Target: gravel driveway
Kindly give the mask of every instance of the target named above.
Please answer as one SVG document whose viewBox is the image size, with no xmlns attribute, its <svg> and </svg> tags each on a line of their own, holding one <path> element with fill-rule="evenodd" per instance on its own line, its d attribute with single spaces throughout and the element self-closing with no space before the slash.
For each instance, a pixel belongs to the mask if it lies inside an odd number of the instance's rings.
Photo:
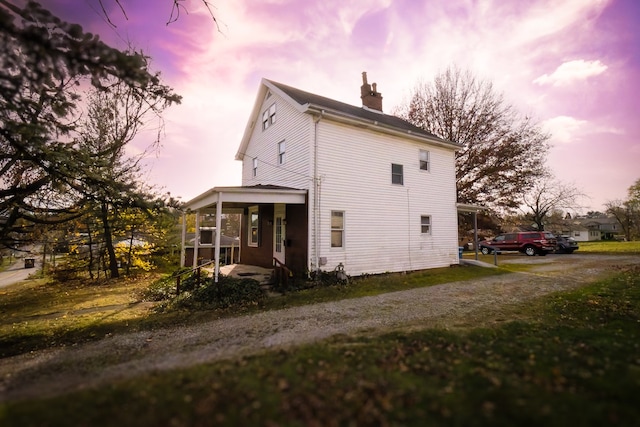
<svg viewBox="0 0 640 427">
<path fill-rule="evenodd" d="M 501 264 L 511 262 L 537 264 L 530 272 L 509 274 L 373 296 L 305 306 L 207 322 L 196 325 L 110 336 L 96 342 L 29 353 L 0 360 L 0 401 L 61 394 L 145 373 L 184 367 L 318 341 L 339 334 L 377 334 L 399 329 L 469 326 L 480 319 L 490 321 L 496 309 L 557 291 L 570 289 L 596 280 L 608 274 L 619 265 L 640 264 L 640 256 L 573 255 L 532 256 L 504 255 L 499 258 Z"/>
</svg>

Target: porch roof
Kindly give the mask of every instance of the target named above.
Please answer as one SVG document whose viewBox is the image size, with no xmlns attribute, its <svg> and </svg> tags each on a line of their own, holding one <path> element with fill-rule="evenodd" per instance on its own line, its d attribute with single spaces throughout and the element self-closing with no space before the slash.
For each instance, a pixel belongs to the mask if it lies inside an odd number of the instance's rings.
<svg viewBox="0 0 640 427">
<path fill-rule="evenodd" d="M 486 207 L 478 205 L 469 204 L 461 203 L 456 203 L 457 211 L 460 212 L 476 212 L 476 213 L 483 210 L 486 210 Z"/>
<path fill-rule="evenodd" d="M 235 207 L 240 207 L 255 204 L 269 204 L 273 203 L 302 204 L 306 203 L 307 190 L 279 186 L 267 185 L 257 185 L 255 186 L 215 187 L 199 195 L 184 204 L 184 209 L 194 211 L 215 207 L 219 202 L 228 206 Z"/>
</svg>

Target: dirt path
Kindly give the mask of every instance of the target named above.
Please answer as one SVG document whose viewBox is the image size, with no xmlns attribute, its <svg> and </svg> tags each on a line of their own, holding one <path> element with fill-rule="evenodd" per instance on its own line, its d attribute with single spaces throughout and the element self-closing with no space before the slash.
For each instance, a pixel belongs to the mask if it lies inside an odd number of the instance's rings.
<svg viewBox="0 0 640 427">
<path fill-rule="evenodd" d="M 619 265 L 640 264 L 639 256 L 602 256 L 573 254 L 566 256 L 529 257 L 515 256 L 502 258 L 501 262 L 524 262 L 539 264 L 529 273 L 516 273 L 463 282 L 456 282 L 369 297 L 325 303 L 218 320 L 187 327 L 180 327 L 111 336 L 97 342 L 30 353 L 0 360 L 0 401 L 56 395 L 135 376 L 144 373 L 192 366 L 198 364 L 247 355 L 285 346 L 293 346 L 321 340 L 339 334 L 377 334 L 400 328 L 451 327 L 469 325 L 478 318 L 486 321 L 487 314 L 507 305 L 517 303 L 556 291 L 571 289 L 596 280 L 608 274 Z"/>
</svg>

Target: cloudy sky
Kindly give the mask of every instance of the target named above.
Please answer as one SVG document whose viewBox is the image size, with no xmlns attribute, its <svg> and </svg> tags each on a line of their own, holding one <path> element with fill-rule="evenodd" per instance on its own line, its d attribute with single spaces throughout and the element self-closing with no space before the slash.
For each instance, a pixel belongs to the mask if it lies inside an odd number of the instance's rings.
<svg viewBox="0 0 640 427">
<path fill-rule="evenodd" d="M 602 210 L 606 201 L 625 197 L 627 188 L 640 176 L 640 14 L 640 1 L 632 0 L 209 0 L 217 25 L 200 0 L 183 0 L 178 21 L 169 24 L 174 0 L 120 0 L 126 17 L 114 0 L 101 1 L 115 27 L 107 23 L 98 0 L 48 0 L 43 2 L 64 20 L 81 24 L 86 31 L 96 33 L 111 46 L 125 48 L 129 42 L 153 57 L 152 65 L 183 98 L 183 104 L 169 108 L 165 115 L 165 134 L 161 151 L 150 162 L 149 181 L 185 201 L 214 186 L 241 185 L 241 165 L 234 158 L 262 77 L 355 105 L 360 105 L 361 72 L 367 71 L 369 82 L 377 82 L 386 113 L 403 102 L 418 81 L 431 81 L 436 74 L 453 64 L 489 81 L 523 113 L 537 118 L 547 132 L 552 133 L 548 165 L 560 181 L 577 186 L 590 197 L 583 200 L 583 210 Z M 150 138 L 142 134 L 136 142 L 141 150 Z"/>
</svg>

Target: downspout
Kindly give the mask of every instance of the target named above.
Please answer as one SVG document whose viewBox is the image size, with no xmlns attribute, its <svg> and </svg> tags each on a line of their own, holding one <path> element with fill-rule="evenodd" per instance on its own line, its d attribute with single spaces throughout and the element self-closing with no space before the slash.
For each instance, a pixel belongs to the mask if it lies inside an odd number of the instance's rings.
<svg viewBox="0 0 640 427">
<path fill-rule="evenodd" d="M 214 278 L 214 282 L 218 283 L 220 267 L 220 253 L 221 231 L 222 202 L 223 193 L 219 191 L 218 196 L 218 201 L 216 205 L 216 222 L 215 245 L 215 259 Z"/>
<path fill-rule="evenodd" d="M 412 264 L 411 251 L 411 237 L 412 233 L 411 226 L 411 213 L 410 194 L 410 190 L 407 186 L 407 226 L 408 240 L 407 238 L 408 243 L 407 245 L 409 265 L 409 271 L 413 270 Z"/>
<path fill-rule="evenodd" d="M 314 152 L 313 163 L 314 171 L 313 169 L 314 192 L 313 214 L 314 226 L 313 244 L 314 248 L 314 262 L 316 272 L 320 270 L 319 260 L 320 236 L 320 193 L 321 185 L 320 178 L 318 175 L 318 124 L 324 115 L 324 110 L 321 110 L 320 114 L 314 121 Z"/>
<path fill-rule="evenodd" d="M 195 232 L 194 249 L 193 262 L 192 267 L 194 268 L 198 266 L 198 252 L 199 248 L 200 230 L 200 211 L 196 209 L 195 213 L 196 217 L 195 218 Z"/>
<path fill-rule="evenodd" d="M 185 266 L 186 250 L 186 211 L 182 211 L 182 222 L 181 243 L 181 244 L 180 266 L 183 267 Z"/>
</svg>

